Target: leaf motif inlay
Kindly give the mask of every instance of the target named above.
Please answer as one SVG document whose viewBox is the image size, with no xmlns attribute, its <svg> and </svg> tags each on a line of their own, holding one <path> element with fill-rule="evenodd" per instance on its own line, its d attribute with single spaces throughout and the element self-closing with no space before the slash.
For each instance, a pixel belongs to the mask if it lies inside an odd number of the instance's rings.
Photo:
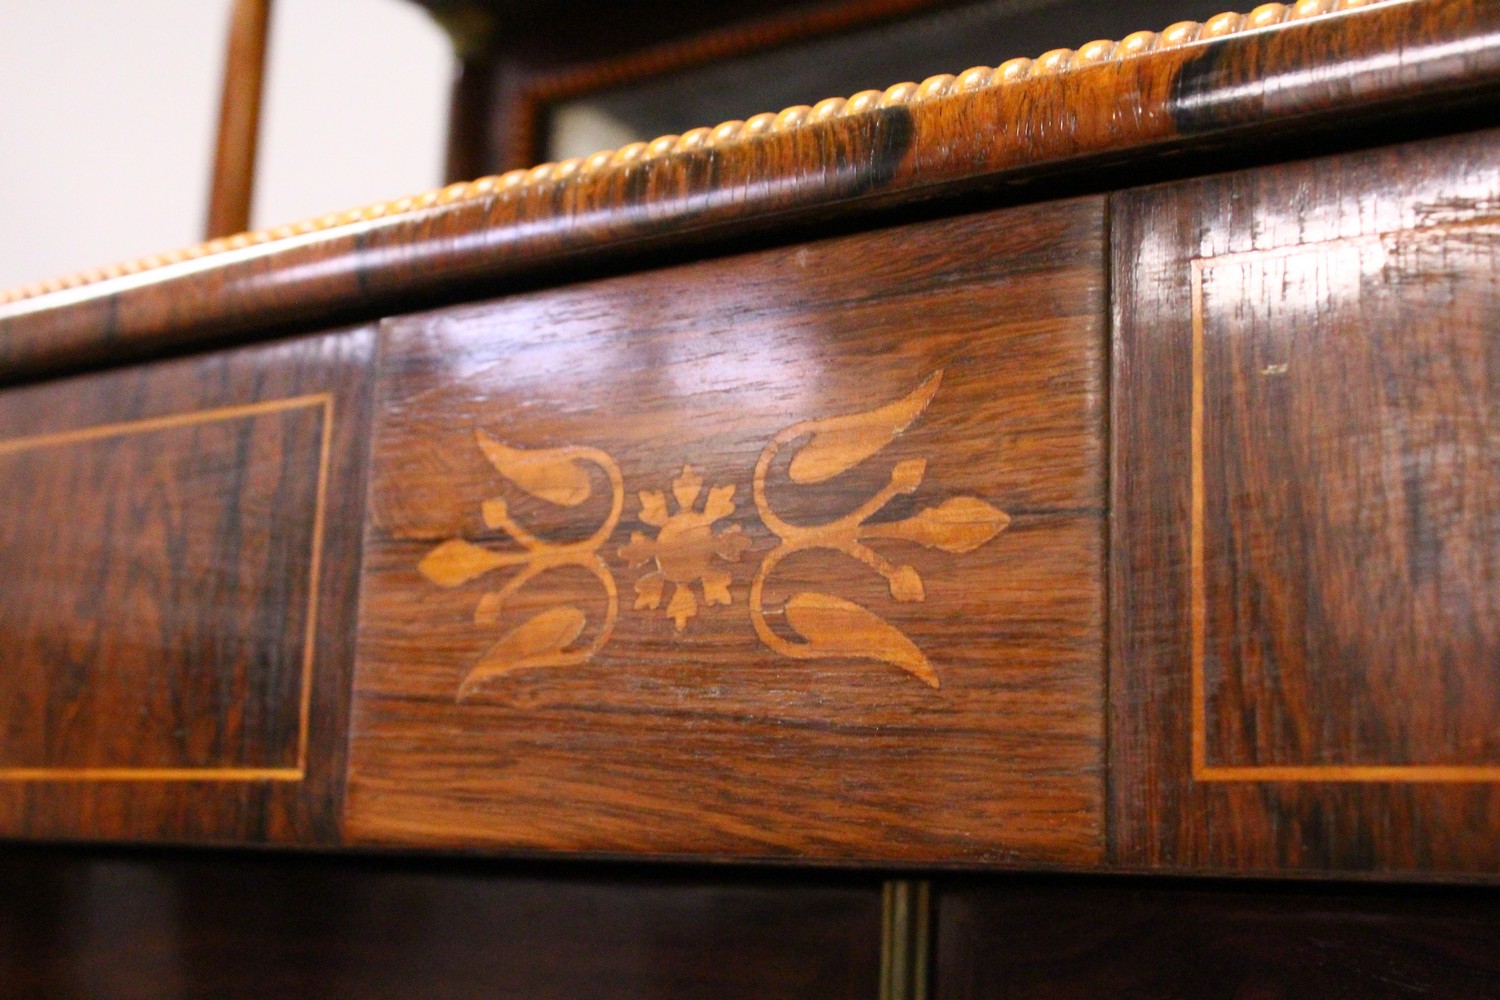
<svg viewBox="0 0 1500 1000">
<path fill-rule="evenodd" d="M 509 632 L 494 644 L 464 678 L 459 687 L 458 697 L 461 701 L 486 682 L 517 670 L 566 664 L 568 657 L 565 650 L 581 633 L 587 622 L 583 612 L 570 605 L 551 608 L 539 613 Z"/>
<path fill-rule="evenodd" d="M 536 577 L 563 567 L 579 567 L 593 576 L 606 594 L 605 617 L 594 639 L 582 648 L 571 648 L 587 624 L 586 615 L 571 604 L 545 609 L 504 634 L 461 679 L 458 691 L 460 701 L 476 692 L 489 680 L 524 669 L 579 665 L 589 660 L 610 640 L 618 614 L 618 595 L 613 574 L 598 551 L 617 526 L 624 504 L 623 478 L 613 457 L 597 449 L 582 447 L 522 449 L 501 442 L 481 430 L 474 436 L 485 457 L 507 480 L 531 495 L 558 506 L 576 507 L 593 494 L 586 466 L 592 465 L 603 471 L 611 486 L 610 513 L 589 537 L 577 542 L 552 542 L 529 531 L 514 519 L 504 498 L 494 497 L 481 502 L 481 513 L 487 528 L 506 532 L 521 548 L 499 551 L 458 538 L 446 540 L 425 554 L 417 569 L 430 581 L 447 588 L 460 586 L 496 570 L 514 567 L 517 571 L 498 589 L 482 594 L 475 607 L 474 621 L 482 626 L 500 623 L 512 597 Z"/>
<path fill-rule="evenodd" d="M 845 555 L 885 578 L 892 601 L 910 604 L 926 601 L 926 586 L 914 565 L 893 563 L 866 543 L 871 540 L 910 543 L 958 555 L 974 551 L 1008 528 L 1008 513 L 974 496 L 953 496 L 897 521 L 871 521 L 894 497 L 921 489 L 928 470 L 926 458 L 910 457 L 893 462 L 886 483 L 851 511 L 820 524 L 791 524 L 779 516 L 768 501 L 767 482 L 774 457 L 783 449 L 793 452 L 786 474 L 794 487 L 825 482 L 875 457 L 923 415 L 943 382 L 940 368 L 900 399 L 865 411 L 798 422 L 773 435 L 757 460 L 751 481 L 755 511 L 780 543 L 763 557 L 750 586 L 749 609 L 756 635 L 772 651 L 791 658 L 872 660 L 899 668 L 934 689 L 941 683 L 937 670 L 911 638 L 867 607 L 828 593 L 797 591 L 781 608 L 795 641 L 770 629 L 764 602 L 764 584 L 784 559 L 802 551 L 825 550 Z M 596 448 L 522 449 L 478 431 L 475 438 L 486 459 L 512 484 L 539 499 L 565 508 L 580 505 L 592 495 L 588 464 L 603 470 L 611 485 L 611 512 L 588 539 L 554 544 L 517 524 L 503 496 L 480 503 L 485 525 L 509 535 L 520 548 L 500 551 L 455 537 L 437 545 L 418 562 L 419 572 L 441 587 L 459 587 L 496 570 L 517 569 L 504 585 L 479 597 L 473 617 L 481 626 L 502 623 L 510 599 L 536 576 L 561 567 L 579 567 L 594 575 L 606 593 L 607 609 L 601 628 L 583 648 L 573 648 L 588 623 L 583 611 L 568 603 L 545 609 L 504 633 L 468 672 L 459 685 L 460 700 L 478 691 L 490 680 L 524 669 L 585 663 L 609 641 L 619 611 L 614 576 L 598 551 L 618 525 L 624 502 L 623 475 L 612 457 Z M 732 605 L 731 575 L 722 564 L 736 562 L 751 543 L 737 523 L 716 531 L 715 524 L 735 514 L 734 483 L 709 485 L 687 465 L 666 490 L 641 490 L 639 520 L 657 533 L 633 531 L 617 555 L 632 568 L 652 563 L 655 567 L 635 582 L 634 610 L 657 610 L 682 631 L 703 606 Z"/>
<path fill-rule="evenodd" d="M 908 637 L 893 626 L 858 604 L 827 594 L 801 591 L 784 604 L 788 624 L 807 641 L 806 648 L 810 656 L 833 657 L 871 658 L 902 668 L 935 689 L 939 686 L 938 677 L 926 657 Z"/>
<path fill-rule="evenodd" d="M 891 443 L 924 411 L 940 387 L 942 374 L 939 369 L 904 398 L 869 411 L 806 421 L 788 430 L 812 435 L 810 440 L 794 453 L 787 476 L 796 484 L 805 485 L 823 482 L 851 469 Z"/>
<path fill-rule="evenodd" d="M 781 655 L 802 659 L 837 657 L 874 660 L 899 667 L 935 689 L 941 685 L 938 674 L 921 650 L 902 631 L 861 605 L 828 594 L 800 592 L 784 604 L 785 620 L 803 641 L 790 641 L 768 627 L 764 602 L 764 584 L 782 560 L 797 552 L 822 549 L 838 552 L 869 567 L 885 579 L 893 601 L 918 604 L 926 599 L 926 587 L 914 566 L 894 564 L 864 543 L 871 538 L 910 542 L 952 553 L 967 553 L 986 543 L 1010 523 L 1008 514 L 977 498 L 959 495 L 898 522 L 866 523 L 896 496 L 917 491 L 927 474 L 925 458 L 904 458 L 893 465 L 886 484 L 854 510 L 822 524 L 793 525 L 776 514 L 768 499 L 767 482 L 774 457 L 783 447 L 796 449 L 786 473 L 794 485 L 818 484 L 851 469 L 885 449 L 925 411 L 940 387 L 943 373 L 940 368 L 900 400 L 862 412 L 798 422 L 777 433 L 759 455 L 752 481 L 754 500 L 761 519 L 782 541 L 763 559 L 752 582 L 750 600 L 752 623 L 763 644 Z M 798 450 L 796 442 L 811 435 Z"/>
<path fill-rule="evenodd" d="M 558 506 L 575 507 L 591 497 L 592 490 L 587 472 L 577 458 L 577 450 L 568 448 L 531 450 L 510 447 L 482 431 L 475 432 L 479 446 L 492 465 L 506 478 L 531 495 Z"/>
</svg>

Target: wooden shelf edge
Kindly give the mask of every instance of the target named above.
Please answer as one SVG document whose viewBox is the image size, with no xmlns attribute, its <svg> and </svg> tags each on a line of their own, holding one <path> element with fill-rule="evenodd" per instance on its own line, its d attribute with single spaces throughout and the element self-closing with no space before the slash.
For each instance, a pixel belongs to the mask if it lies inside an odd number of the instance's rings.
<svg viewBox="0 0 1500 1000">
<path fill-rule="evenodd" d="M 1412 99 L 1436 99 L 1500 86 L 1500 9 L 1477 0 L 1302 0 L 1294 5 L 1266 4 L 1246 15 L 1228 14 L 1046 54 L 798 107 L 476 181 L 0 292 L 0 381 L 198 347 L 307 323 L 374 315 L 384 307 L 440 302 L 444 291 L 531 273 L 570 261 L 698 240 L 851 206 L 900 203 L 980 183 L 1068 168 L 1087 160 L 1355 115 Z"/>
</svg>

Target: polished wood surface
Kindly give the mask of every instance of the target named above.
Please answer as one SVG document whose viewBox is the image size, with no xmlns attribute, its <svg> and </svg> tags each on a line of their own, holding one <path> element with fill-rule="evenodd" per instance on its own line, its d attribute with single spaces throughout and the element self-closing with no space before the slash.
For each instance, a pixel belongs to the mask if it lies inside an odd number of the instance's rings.
<svg viewBox="0 0 1500 1000">
<path fill-rule="evenodd" d="M 250 229 L 263 85 L 272 1 L 268 0 L 235 0 L 230 16 L 214 162 L 206 224 L 206 239 L 230 236 Z"/>
<path fill-rule="evenodd" d="M 263 1000 L 515 998 L 519 1000 L 674 998 L 870 1000 L 878 995 L 882 906 L 878 877 L 745 875 L 722 871 L 537 866 L 210 852 L 92 852 L 0 847 L 0 996 L 8 1000 L 186 1000 L 192 998 Z"/>
<path fill-rule="evenodd" d="M 0 832 L 13 836 L 126 839 L 333 840 L 337 834 L 367 425 L 365 376 L 373 351 L 373 329 L 48 383 L 0 394 L 0 494 L 8 498 L 0 538 L 8 581 L 0 598 Z"/>
<path fill-rule="evenodd" d="M 1306 0 L 1293 7 L 1267 4 L 1246 17 L 1230 15 L 1025 59 L 794 108 L 525 171 L 200 246 L 4 293 L 0 311 L 0 379 L 147 356 L 155 352 L 358 319 L 503 289 L 501 283 L 572 274 L 610 260 L 621 266 L 644 250 L 689 246 L 767 230 L 806 234 L 812 221 L 1086 166 L 1274 135 L 1425 106 L 1437 115 L 1450 101 L 1486 93 L 1500 76 L 1500 11 L 1478 0 L 1370 5 Z"/>
<path fill-rule="evenodd" d="M 1500 439 L 1500 257 L 1495 205 L 1500 186 L 1500 133 L 1487 132 L 1123 194 L 1115 199 L 1118 364 L 1115 391 L 1112 744 L 1113 832 L 1119 862 L 1204 868 L 1494 873 L 1500 864 L 1500 740 L 1493 724 L 1500 710 L 1500 621 L 1497 444 Z"/>
<path fill-rule="evenodd" d="M 1108 997 L 1114 1000 L 1251 1000 L 1310 997 L 1351 1000 L 1441 997 L 1457 1000 L 1489 1000 L 1500 983 L 1500 901 L 1492 891 L 1438 889 L 1112 879 L 978 878 L 939 880 L 934 887 L 937 934 L 931 996 L 936 1000 L 1072 1000 L 1079 997 Z"/>
<path fill-rule="evenodd" d="M 4 591 L 0 625 L 10 639 L 0 681 L 7 733 L 0 780 L 300 780 L 305 774 L 307 703 L 311 685 L 321 547 L 324 530 L 333 397 L 320 393 L 0 440 L 0 480 L 7 495 L 29 499 L 5 520 L 0 542 L 15 583 Z M 268 616 L 280 622 L 275 634 L 254 625 Z"/>
<path fill-rule="evenodd" d="M 24 290 L 0 307 L 0 634 L 0 996 L 1227 997 L 1498 996 L 1500 616 L 1496 598 L 1500 149 L 1500 10 L 1494 3 L 1302 0 L 707 128 Z M 173 850 L 16 844 L 24 839 L 172 842 Z M 319 848 L 249 855 L 188 850 L 183 841 Z"/>
<path fill-rule="evenodd" d="M 855 236 L 389 321 L 384 325 L 347 818 L 351 841 L 515 849 L 814 858 L 1096 863 L 1102 852 L 1104 204 L 1089 198 Z"/>
</svg>

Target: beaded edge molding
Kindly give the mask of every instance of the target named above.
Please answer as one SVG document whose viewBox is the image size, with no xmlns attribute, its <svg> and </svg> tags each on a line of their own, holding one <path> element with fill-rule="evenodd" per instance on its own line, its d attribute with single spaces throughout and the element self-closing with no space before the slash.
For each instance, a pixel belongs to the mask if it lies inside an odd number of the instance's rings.
<svg viewBox="0 0 1500 1000">
<path fill-rule="evenodd" d="M 811 106 L 803 105 L 687 131 L 592 154 L 458 183 L 417 195 L 325 215 L 291 224 L 219 238 L 185 248 L 0 291 L 0 306 L 232 251 L 415 212 L 441 205 L 512 196 L 522 190 L 547 183 L 587 179 L 611 169 L 628 167 L 679 154 L 730 145 L 891 106 L 913 105 L 954 94 L 1001 87 L 1114 60 L 1121 61 L 1161 50 L 1334 13 L 1381 5 L 1392 0 L 1296 0 L 1294 4 L 1266 3 L 1245 14 L 1222 12 L 1203 22 L 1179 21 L 1160 32 L 1138 31 L 1117 41 L 1098 39 L 1076 49 L 1055 48 L 1034 59 L 1013 58 L 996 67 L 976 66 L 955 76 L 941 73 L 918 84 L 904 81 L 883 91 L 865 90 L 846 98 L 828 98 Z"/>
</svg>

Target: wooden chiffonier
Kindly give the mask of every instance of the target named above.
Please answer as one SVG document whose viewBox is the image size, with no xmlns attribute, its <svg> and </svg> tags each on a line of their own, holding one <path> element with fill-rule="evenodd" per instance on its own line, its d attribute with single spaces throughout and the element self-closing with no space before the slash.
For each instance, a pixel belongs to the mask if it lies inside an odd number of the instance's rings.
<svg viewBox="0 0 1500 1000">
<path fill-rule="evenodd" d="M 1500 996 L 1500 6 L 1475 0 L 1374 3 L 1301 0 L 727 123 L 0 294 L 0 834 L 0 996 L 1033 997 Z"/>
</svg>

